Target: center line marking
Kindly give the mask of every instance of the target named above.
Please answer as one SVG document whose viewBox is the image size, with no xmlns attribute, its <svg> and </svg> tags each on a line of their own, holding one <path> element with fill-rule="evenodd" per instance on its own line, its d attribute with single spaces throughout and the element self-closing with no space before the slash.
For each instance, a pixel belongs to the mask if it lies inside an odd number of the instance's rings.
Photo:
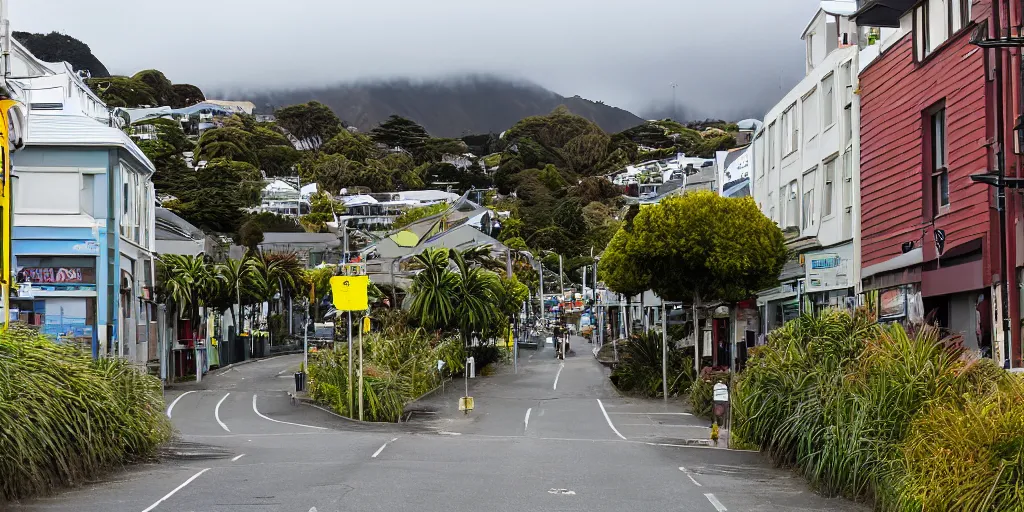
<svg viewBox="0 0 1024 512">
<path fill-rule="evenodd" d="M 699 483 L 685 467 L 679 467 L 679 470 L 683 472 L 692 482 L 694 484 L 699 487 L 702 487 L 702 484 Z"/>
<path fill-rule="evenodd" d="M 190 483 L 209 470 L 211 468 L 205 468 L 200 471 L 188 479 L 183 483 L 151 505 L 141 512 L 149 512 L 155 509 L 159 505 L 163 502 L 171 497 L 177 492 L 188 485 Z"/>
<path fill-rule="evenodd" d="M 222 404 L 225 400 L 231 393 L 226 393 L 218 402 L 215 407 L 215 418 L 217 422 L 225 431 L 230 432 L 229 428 L 226 425 L 220 418 L 219 414 L 219 410 Z"/>
<path fill-rule="evenodd" d="M 172 411 L 174 407 L 178 402 L 182 398 L 187 395 L 196 392 L 194 391 L 187 391 L 176 397 L 172 402 L 168 408 L 166 414 L 168 418 L 172 418 Z"/>
<path fill-rule="evenodd" d="M 377 449 L 377 451 L 370 457 L 372 458 L 376 458 L 386 447 L 388 443 L 384 443 L 381 447 Z"/>
<path fill-rule="evenodd" d="M 608 424 L 617 436 L 623 440 L 627 440 L 627 438 L 620 433 L 616 428 L 612 422 L 604 406 L 600 399 L 596 399 L 606 420 Z"/>
<path fill-rule="evenodd" d="M 532 410 L 532 408 L 528 408 L 526 412 L 524 423 L 525 423 L 524 430 L 524 434 L 528 428 L 530 417 Z"/>
<path fill-rule="evenodd" d="M 560 374 L 564 368 L 564 363 L 560 363 L 559 369 L 557 373 L 556 372 L 556 377 L 553 386 L 553 390 L 557 390 L 557 385 L 560 375 Z"/>
<path fill-rule="evenodd" d="M 244 452 L 243 454 L 240 454 L 230 460 L 233 462 L 235 462 L 245 456 Z"/>
<path fill-rule="evenodd" d="M 712 494 L 709 493 L 704 495 L 715 508 L 719 512 L 727 512 L 726 507 Z"/>
</svg>

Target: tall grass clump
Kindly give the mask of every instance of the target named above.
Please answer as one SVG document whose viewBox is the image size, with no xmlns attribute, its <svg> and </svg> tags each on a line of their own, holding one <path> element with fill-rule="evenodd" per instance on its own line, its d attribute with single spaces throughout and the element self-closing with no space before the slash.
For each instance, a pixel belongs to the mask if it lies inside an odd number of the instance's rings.
<svg viewBox="0 0 1024 512">
<path fill-rule="evenodd" d="M 633 395 L 647 397 L 659 397 L 663 396 L 662 371 L 662 335 L 655 331 L 632 335 L 629 340 L 619 346 L 619 361 L 613 368 L 610 379 L 619 390 Z M 692 356 L 686 356 L 683 351 L 671 350 L 668 353 L 667 367 L 669 396 L 674 396 L 688 391 L 694 379 L 693 360 Z"/>
<path fill-rule="evenodd" d="M 396 327 L 366 336 L 363 340 L 363 393 L 364 421 L 395 422 L 399 420 L 406 404 L 438 386 L 443 379 L 459 374 L 464 370 L 466 353 L 459 337 L 434 338 L 421 329 L 412 330 Z M 309 368 L 310 397 L 328 406 L 339 414 L 350 417 L 358 417 L 358 399 L 354 395 L 349 409 L 348 367 L 348 346 L 341 345 L 334 349 L 320 351 L 311 356 Z M 354 361 L 353 393 L 358 393 L 358 358 Z M 439 373 L 437 366 L 438 360 L 446 362 Z M 354 347 L 353 357 L 358 357 L 358 348 Z"/>
<path fill-rule="evenodd" d="M 141 373 L 123 360 L 109 359 L 94 361 L 89 355 L 67 345 L 57 345 L 35 331 L 25 328 L 14 327 L 0 334 L 0 501 L 43 494 L 64 486 L 80 484 L 118 466 L 153 456 L 157 448 L 170 437 L 171 427 L 164 413 L 164 403 L 159 380 Z"/>
<path fill-rule="evenodd" d="M 898 324 L 882 326 L 860 316 L 829 310 L 816 316 L 803 316 L 771 334 L 767 345 L 754 351 L 738 381 L 734 401 L 734 438 L 757 445 L 781 464 L 792 465 L 823 493 L 873 501 L 880 510 L 920 511 L 941 510 L 1020 510 L 1023 431 L 1014 421 L 1024 412 L 1018 382 L 990 361 L 979 361 L 966 356 L 961 347 L 934 327 L 923 326 L 908 331 Z"/>
</svg>

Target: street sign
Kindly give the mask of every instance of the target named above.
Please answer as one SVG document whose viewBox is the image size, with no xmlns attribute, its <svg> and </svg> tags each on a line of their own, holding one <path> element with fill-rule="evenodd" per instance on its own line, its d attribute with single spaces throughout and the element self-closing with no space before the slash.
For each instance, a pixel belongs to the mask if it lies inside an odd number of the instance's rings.
<svg viewBox="0 0 1024 512">
<path fill-rule="evenodd" d="M 473 397 L 460 397 L 459 402 L 459 410 L 469 413 L 468 412 L 474 409 L 474 401 Z"/>
<path fill-rule="evenodd" d="M 726 402 L 729 400 L 728 395 L 729 395 L 728 386 L 723 383 L 716 383 L 713 388 L 713 401 L 718 402 Z"/>
<path fill-rule="evenodd" d="M 337 276 L 331 277 L 330 282 L 332 293 L 333 303 L 336 309 L 340 311 L 365 311 L 368 307 L 368 291 L 369 278 L 364 275 L 360 276 Z"/>
</svg>

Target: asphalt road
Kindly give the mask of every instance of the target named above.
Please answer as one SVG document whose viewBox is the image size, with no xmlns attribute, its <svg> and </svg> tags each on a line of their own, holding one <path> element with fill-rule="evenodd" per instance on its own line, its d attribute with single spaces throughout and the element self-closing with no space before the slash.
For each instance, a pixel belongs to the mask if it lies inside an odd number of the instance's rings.
<svg viewBox="0 0 1024 512">
<path fill-rule="evenodd" d="M 287 356 L 241 365 L 204 380 L 200 385 L 167 392 L 168 411 L 181 439 L 167 449 L 161 462 L 136 466 L 82 488 L 8 507 L 16 511 L 91 511 L 116 512 L 185 511 L 285 511 L 308 512 L 417 510 L 427 512 L 476 511 L 580 511 L 665 510 L 689 512 L 751 511 L 860 511 L 868 509 L 842 500 L 823 499 L 809 490 L 803 480 L 782 469 L 776 469 L 759 454 L 684 445 L 687 440 L 708 438 L 708 424 L 682 412 L 682 404 L 621 398 L 609 384 L 605 369 L 595 362 L 585 341 L 574 346 L 578 353 L 563 363 L 555 359 L 551 347 L 522 351 L 518 371 L 504 367 L 495 375 L 469 381 L 477 408 L 467 415 L 457 411 L 457 398 L 465 389 L 459 380 L 415 405 L 409 422 L 393 425 L 356 424 L 291 400 L 292 376 L 302 356 Z"/>
</svg>

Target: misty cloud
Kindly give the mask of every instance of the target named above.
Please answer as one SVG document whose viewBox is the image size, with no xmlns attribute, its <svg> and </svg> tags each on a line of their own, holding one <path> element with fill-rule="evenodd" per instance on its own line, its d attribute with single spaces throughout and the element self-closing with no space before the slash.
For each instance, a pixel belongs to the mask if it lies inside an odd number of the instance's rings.
<svg viewBox="0 0 1024 512">
<path fill-rule="evenodd" d="M 677 83 L 677 104 L 693 117 L 715 116 L 730 117 L 761 111 L 771 105 L 803 75 L 801 32 L 819 4 L 816 0 L 526 0 L 511 3 L 480 0 L 294 0 L 287 2 L 264 0 L 178 0 L 174 2 L 127 0 L 10 0 L 11 29 L 35 32 L 61 31 L 84 41 L 113 73 L 130 74 L 144 68 L 160 68 L 175 82 L 193 83 L 209 90 L 258 90 L 330 85 L 341 82 L 399 77 L 429 78 L 471 73 L 500 75 L 531 81 L 563 95 L 579 95 L 644 114 L 672 104 L 671 82 Z"/>
</svg>

